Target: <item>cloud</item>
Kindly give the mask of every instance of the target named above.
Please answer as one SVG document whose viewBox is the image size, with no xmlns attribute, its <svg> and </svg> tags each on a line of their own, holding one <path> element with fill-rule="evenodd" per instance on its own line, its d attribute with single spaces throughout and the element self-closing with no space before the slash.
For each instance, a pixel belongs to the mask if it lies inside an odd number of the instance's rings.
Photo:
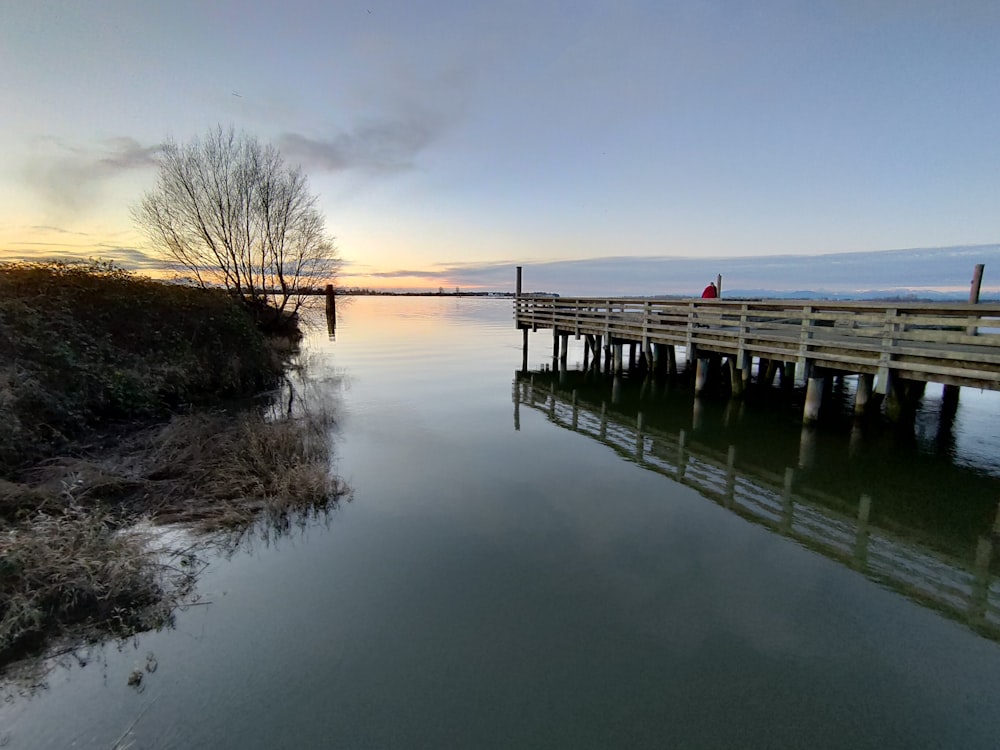
<svg viewBox="0 0 1000 750">
<path fill-rule="evenodd" d="M 123 173 L 155 166 L 157 156 L 162 149 L 162 144 L 143 145 L 131 137 L 115 137 L 92 147 L 75 146 L 55 138 L 39 138 L 36 145 L 49 152 L 34 157 L 25 167 L 24 174 L 27 184 L 41 194 L 52 207 L 73 212 L 82 210 L 96 202 L 101 183 Z"/>
<path fill-rule="evenodd" d="M 161 276 L 184 271 L 179 264 L 134 247 L 107 241 L 94 243 L 82 241 L 74 242 L 73 236 L 88 236 L 83 233 L 73 232 L 57 227 L 43 227 L 44 230 L 54 234 L 55 238 L 49 240 L 17 241 L 7 243 L 0 253 L 0 261 L 26 261 L 31 262 L 108 260 L 128 270 Z"/>
<path fill-rule="evenodd" d="M 359 126 L 351 131 L 339 133 L 327 138 L 313 138 L 297 133 L 286 133 L 280 136 L 277 145 L 290 160 L 303 162 L 307 167 L 335 171 L 358 170 L 379 173 L 394 173 L 412 169 L 417 155 L 438 138 L 443 129 L 442 119 L 431 115 L 415 114 L 404 118 L 373 121 Z"/>
</svg>

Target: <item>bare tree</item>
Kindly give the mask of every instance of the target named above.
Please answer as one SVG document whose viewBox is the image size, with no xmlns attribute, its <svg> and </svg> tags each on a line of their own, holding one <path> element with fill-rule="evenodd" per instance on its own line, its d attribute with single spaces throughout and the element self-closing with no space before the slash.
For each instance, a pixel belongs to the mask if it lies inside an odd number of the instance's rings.
<svg viewBox="0 0 1000 750">
<path fill-rule="evenodd" d="M 295 312 L 301 304 L 303 289 L 332 283 L 340 264 L 336 249 L 301 168 L 286 165 L 278 150 L 250 135 L 220 127 L 183 145 L 169 141 L 160 153 L 157 184 L 131 212 L 158 251 L 187 270 L 203 287 L 219 283 L 251 304 L 261 307 L 270 302 L 277 311 Z"/>
</svg>

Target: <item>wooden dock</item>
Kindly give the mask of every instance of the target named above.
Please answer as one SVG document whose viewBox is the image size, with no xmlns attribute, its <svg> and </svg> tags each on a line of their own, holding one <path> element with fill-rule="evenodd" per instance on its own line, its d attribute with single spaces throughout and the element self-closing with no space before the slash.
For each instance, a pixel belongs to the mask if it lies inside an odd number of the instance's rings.
<svg viewBox="0 0 1000 750">
<path fill-rule="evenodd" d="M 639 352 L 647 367 L 675 370 L 679 348 L 683 348 L 687 363 L 696 365 L 695 391 L 702 391 L 711 366 L 725 363 L 735 397 L 751 382 L 753 365 L 757 366 L 757 384 L 770 386 L 777 372 L 799 384 L 808 384 L 804 418 L 810 422 L 818 413 L 824 378 L 834 375 L 859 375 L 858 408 L 863 409 L 869 396 L 894 391 L 902 398 L 916 384 L 932 382 L 1000 391 L 1000 304 L 871 302 L 800 300 L 742 300 L 708 299 L 659 300 L 517 296 L 514 301 L 515 323 L 526 332 L 542 329 L 553 330 L 553 358 L 565 359 L 568 336 L 584 339 L 587 362 L 614 372 L 623 369 L 623 346 Z"/>
</svg>

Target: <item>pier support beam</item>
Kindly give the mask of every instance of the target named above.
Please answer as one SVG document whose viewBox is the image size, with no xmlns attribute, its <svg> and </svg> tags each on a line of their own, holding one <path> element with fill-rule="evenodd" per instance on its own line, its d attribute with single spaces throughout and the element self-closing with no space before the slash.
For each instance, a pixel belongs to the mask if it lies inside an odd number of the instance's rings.
<svg viewBox="0 0 1000 750">
<path fill-rule="evenodd" d="M 866 414 L 873 392 L 874 376 L 870 374 L 863 373 L 858 375 L 858 380 L 854 404 L 854 414 L 860 417 Z"/>
<path fill-rule="evenodd" d="M 796 372 L 796 363 L 793 361 L 788 361 L 783 363 L 783 367 L 781 371 L 781 384 L 782 388 L 790 388 L 794 387 Z"/>
<path fill-rule="evenodd" d="M 707 384 L 711 365 L 711 360 L 706 357 L 698 357 L 696 367 L 695 386 L 694 390 L 696 395 L 701 394 L 704 390 Z"/>
<path fill-rule="evenodd" d="M 810 377 L 807 382 L 807 387 L 803 415 L 803 422 L 806 424 L 813 424 L 818 421 L 823 398 L 825 379 L 820 377 Z"/>
<path fill-rule="evenodd" d="M 731 384 L 731 394 L 733 398 L 742 398 L 744 389 L 744 369 L 737 366 L 736 358 L 728 357 L 727 361 Z"/>
<path fill-rule="evenodd" d="M 771 387 L 779 370 L 781 364 L 780 360 L 770 359 L 767 361 L 767 365 L 764 380 L 764 385 L 767 387 Z"/>
</svg>

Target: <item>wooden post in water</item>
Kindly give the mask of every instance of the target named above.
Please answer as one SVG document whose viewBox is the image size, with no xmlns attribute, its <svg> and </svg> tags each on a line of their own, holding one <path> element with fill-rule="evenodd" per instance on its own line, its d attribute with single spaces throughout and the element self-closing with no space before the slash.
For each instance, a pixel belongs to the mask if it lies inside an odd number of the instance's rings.
<svg viewBox="0 0 1000 750">
<path fill-rule="evenodd" d="M 335 289 L 333 284 L 327 284 L 325 289 L 326 301 L 326 315 L 328 327 L 328 333 L 332 339 L 335 336 L 336 326 L 336 298 Z"/>
<path fill-rule="evenodd" d="M 781 365 L 780 360 L 774 359 L 767 360 L 767 365 L 764 380 L 764 386 L 771 387 L 778 372 Z"/>
<path fill-rule="evenodd" d="M 978 304 L 979 300 L 984 269 L 984 264 L 976 264 L 974 268 L 974 273 L 970 285 L 969 304 Z M 948 384 L 943 387 L 943 401 L 948 407 L 957 409 L 958 398 L 960 391 L 960 386 Z M 971 333 L 975 333 L 974 327 Z"/>
<path fill-rule="evenodd" d="M 818 421 L 823 396 L 824 386 L 824 378 L 816 377 L 810 377 L 807 382 L 807 387 L 803 415 L 803 420 L 805 424 L 812 424 Z"/>
<path fill-rule="evenodd" d="M 522 266 L 516 266 L 516 280 L 515 297 L 520 298 L 522 294 Z"/>
<path fill-rule="evenodd" d="M 731 394 L 733 398 L 741 398 L 743 395 L 744 380 L 743 376 L 744 370 L 737 367 L 736 358 L 729 356 L 727 361 L 731 384 Z"/>
<path fill-rule="evenodd" d="M 700 394 L 705 388 L 708 381 L 709 372 L 711 364 L 710 358 L 699 357 L 696 364 L 695 391 L 696 395 Z"/>
<path fill-rule="evenodd" d="M 722 275 L 718 274 L 716 279 L 717 295 L 720 299 L 722 296 Z"/>
<path fill-rule="evenodd" d="M 860 373 L 858 379 L 854 407 L 854 415 L 859 416 L 865 416 L 872 393 L 874 381 L 874 375 L 870 374 Z"/>
</svg>

